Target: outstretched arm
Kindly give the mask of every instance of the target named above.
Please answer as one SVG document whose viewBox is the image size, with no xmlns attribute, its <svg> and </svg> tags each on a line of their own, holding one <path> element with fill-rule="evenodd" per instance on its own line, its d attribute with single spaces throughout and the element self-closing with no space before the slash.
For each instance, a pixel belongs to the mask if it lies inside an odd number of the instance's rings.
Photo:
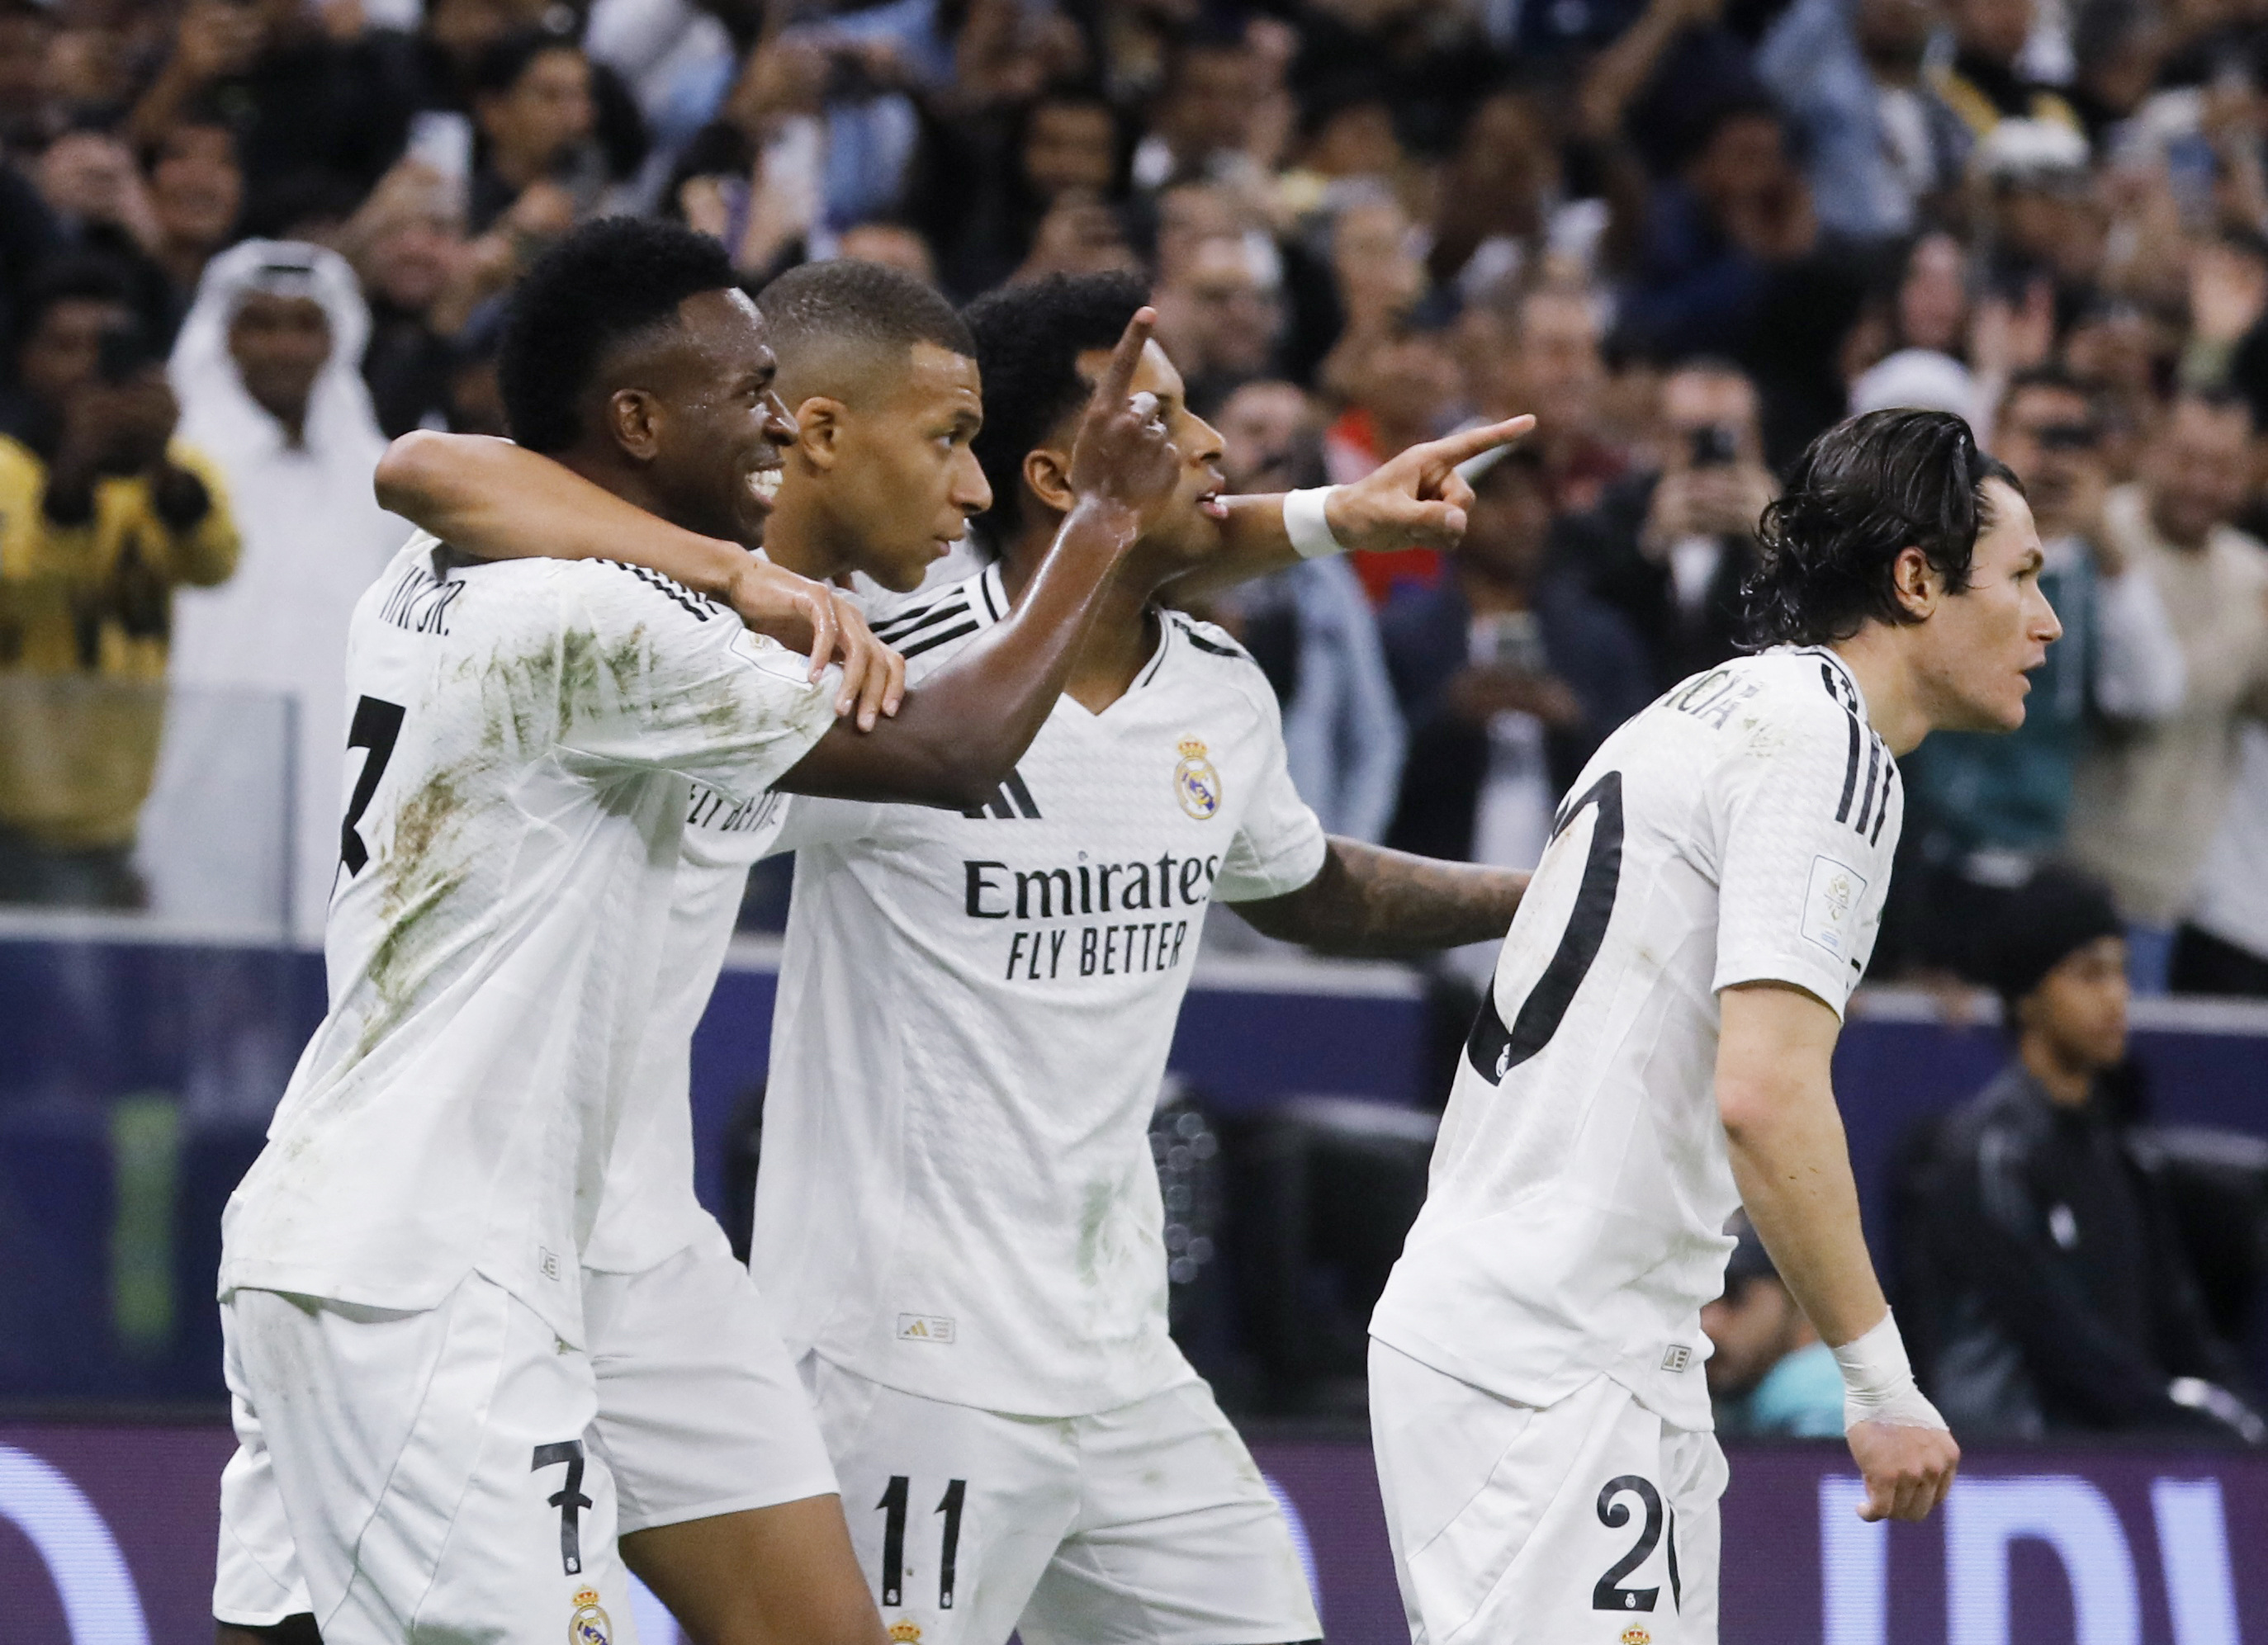
<svg viewBox="0 0 2268 1645">
<path fill-rule="evenodd" d="M 1524 415 L 1410 448 L 1358 482 L 1329 488 L 1323 518 L 1337 544 L 1347 552 L 1403 550 L 1419 547 L 1452 550 L 1462 540 L 1472 488 L 1455 471 L 1460 463 L 1529 433 L 1535 419 Z M 1286 526 L 1283 495 L 1259 495 L 1228 498 L 1223 554 L 1170 584 L 1171 595 L 1190 596 L 1226 587 L 1296 563 L 1301 557 Z"/>
<path fill-rule="evenodd" d="M 1503 937 L 1530 878 L 1525 872 L 1432 859 L 1334 836 L 1329 840 L 1322 869 L 1307 885 L 1278 897 L 1229 905 L 1263 934 L 1336 956 L 1399 957 Z"/>
</svg>

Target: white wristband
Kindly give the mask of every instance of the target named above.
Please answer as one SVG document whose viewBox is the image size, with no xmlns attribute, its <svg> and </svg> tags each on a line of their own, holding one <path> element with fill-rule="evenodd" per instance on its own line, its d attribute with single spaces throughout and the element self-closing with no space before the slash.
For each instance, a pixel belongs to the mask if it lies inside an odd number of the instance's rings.
<svg viewBox="0 0 2268 1645">
<path fill-rule="evenodd" d="M 1283 502 L 1283 519 L 1291 545 L 1303 559 L 1328 558 L 1348 552 L 1331 532 L 1326 513 L 1327 500 L 1336 487 L 1296 489 L 1285 495 Z"/>
<path fill-rule="evenodd" d="M 1845 1384 L 1845 1430 L 1863 1421 L 1942 1429 L 1948 1426 L 1930 1401 L 1919 1391 L 1893 1315 L 1886 1313 L 1882 1321 L 1861 1337 L 1831 1350 Z"/>
</svg>

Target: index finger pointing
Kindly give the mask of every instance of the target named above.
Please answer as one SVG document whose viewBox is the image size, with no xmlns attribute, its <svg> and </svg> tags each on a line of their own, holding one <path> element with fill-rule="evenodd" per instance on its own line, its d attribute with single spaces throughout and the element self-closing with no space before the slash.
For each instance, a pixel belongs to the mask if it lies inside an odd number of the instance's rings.
<svg viewBox="0 0 2268 1645">
<path fill-rule="evenodd" d="M 1100 406 L 1114 410 L 1128 399 L 1132 378 L 1142 353 L 1150 338 L 1156 318 L 1156 310 L 1145 305 L 1131 317 L 1096 386 L 1096 401 Z"/>
<path fill-rule="evenodd" d="M 1502 447 L 1532 431 L 1536 423 L 1534 415 L 1523 415 L 1502 422 L 1448 435 L 1433 443 L 1426 453 L 1428 459 L 1454 466 Z"/>
</svg>

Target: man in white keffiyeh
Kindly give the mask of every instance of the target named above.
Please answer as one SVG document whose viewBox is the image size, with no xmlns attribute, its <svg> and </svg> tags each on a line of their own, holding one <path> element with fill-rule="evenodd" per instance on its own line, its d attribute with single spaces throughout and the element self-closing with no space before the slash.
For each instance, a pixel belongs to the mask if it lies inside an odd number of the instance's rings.
<svg viewBox="0 0 2268 1645">
<path fill-rule="evenodd" d="M 342 679 L 347 625 L 356 602 L 409 531 L 375 503 L 371 476 L 386 445 L 357 365 L 370 331 L 369 312 L 349 264 L 329 250 L 295 242 L 246 240 L 210 262 L 170 359 L 169 376 L 181 407 L 180 432 L 217 460 L 236 503 L 245 547 L 238 576 L 224 587 L 176 601 L 173 680 L 179 688 L 159 789 L 193 804 L 230 763 L 249 760 L 250 722 L 226 711 L 217 688 L 250 688 L 294 696 L 291 922 L 296 936 L 319 940 L 335 864 L 345 731 Z M 254 911 L 241 870 L 188 859 L 205 848 L 187 830 L 152 831 L 144 847 L 161 901 L 206 913 Z"/>
</svg>

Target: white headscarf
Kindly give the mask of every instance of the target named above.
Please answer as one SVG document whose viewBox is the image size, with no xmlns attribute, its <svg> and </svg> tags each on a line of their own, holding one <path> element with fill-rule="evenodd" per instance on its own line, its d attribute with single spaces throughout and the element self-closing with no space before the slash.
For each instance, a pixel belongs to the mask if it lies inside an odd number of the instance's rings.
<svg viewBox="0 0 2268 1645">
<path fill-rule="evenodd" d="M 291 879 L 294 930 L 304 941 L 319 938 L 336 856 L 346 729 L 343 662 L 354 605 L 410 533 L 409 525 L 378 508 L 372 474 L 387 446 L 358 366 L 371 330 L 368 310 L 350 267 L 337 253 L 311 245 L 254 239 L 234 246 L 209 264 L 168 366 L 182 410 L 179 435 L 218 466 L 244 547 L 237 574 L 218 588 L 180 590 L 174 604 L 172 676 L 175 685 L 157 783 L 144 814 L 139 856 L 158 912 L 261 924 L 272 918 L 284 877 L 276 872 L 283 839 L 297 839 Z M 333 348 L 312 389 L 299 446 L 246 389 L 227 341 L 230 327 L 247 292 L 313 297 L 328 315 Z"/>
<path fill-rule="evenodd" d="M 283 429 L 246 391 L 229 348 L 229 328 L 246 295 L 255 291 L 313 298 L 325 311 L 332 337 L 332 351 L 312 390 L 304 427 L 306 446 L 326 458 L 366 454 L 372 468 L 385 444 L 359 365 L 371 330 L 369 310 L 353 270 L 342 257 L 321 246 L 297 242 L 254 239 L 235 246 L 209 262 L 169 361 L 169 377 L 182 409 L 180 437 L 215 457 L 281 443 Z"/>
</svg>

